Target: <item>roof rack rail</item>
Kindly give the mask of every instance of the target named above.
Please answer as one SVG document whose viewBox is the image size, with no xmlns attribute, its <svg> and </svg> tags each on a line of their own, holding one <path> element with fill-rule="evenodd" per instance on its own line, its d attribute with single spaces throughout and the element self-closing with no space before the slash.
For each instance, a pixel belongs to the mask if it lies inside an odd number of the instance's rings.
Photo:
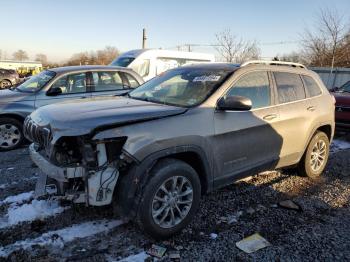
<svg viewBox="0 0 350 262">
<path fill-rule="evenodd" d="M 275 65 L 281 65 L 285 66 L 298 67 L 306 69 L 306 66 L 302 64 L 298 63 L 290 62 L 278 61 L 274 61 L 256 60 L 250 60 L 252 61 L 248 61 L 242 64 L 241 67 L 243 67 L 252 64 L 258 64 Z"/>
</svg>

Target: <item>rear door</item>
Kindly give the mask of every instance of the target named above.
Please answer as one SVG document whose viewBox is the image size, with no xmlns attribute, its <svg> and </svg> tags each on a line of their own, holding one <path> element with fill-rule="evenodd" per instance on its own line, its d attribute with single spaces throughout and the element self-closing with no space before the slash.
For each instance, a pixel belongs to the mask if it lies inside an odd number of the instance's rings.
<svg viewBox="0 0 350 262">
<path fill-rule="evenodd" d="M 251 172 L 267 169 L 273 166 L 277 161 L 280 152 L 282 140 L 278 133 L 274 129 L 274 123 L 278 121 L 279 117 L 278 112 L 273 105 L 273 94 L 267 71 L 253 71 L 245 74 L 238 79 L 227 92 L 224 96 L 243 96 L 252 99 L 252 109 L 249 111 L 216 111 L 214 115 L 215 135 L 213 139 L 213 148 L 218 175 L 215 179 L 214 186 L 220 186 L 232 182 L 232 179 L 240 174 L 244 175 Z"/>
<path fill-rule="evenodd" d="M 139 86 L 138 81 L 130 74 L 125 72 L 111 71 L 105 70 L 107 71 L 97 71 L 91 72 L 92 76 L 92 97 L 115 96 L 123 95 L 129 92 L 133 89 Z"/>
<path fill-rule="evenodd" d="M 276 127 L 277 132 L 283 137 L 283 144 L 281 152 L 279 166 L 284 166 L 296 163 L 302 154 L 310 131 L 309 130 L 312 120 L 310 114 L 308 101 L 306 99 L 306 95 L 302 80 L 299 74 L 288 72 L 273 72 L 275 83 L 278 102 L 278 106 L 277 107 L 279 111 L 280 119 Z"/>
<path fill-rule="evenodd" d="M 35 106 L 37 108 L 46 105 L 54 103 L 62 102 L 70 100 L 81 99 L 85 99 L 91 97 L 90 86 L 91 86 L 90 82 L 91 82 L 90 78 L 89 73 L 85 72 L 79 72 L 77 73 L 73 73 L 67 74 L 57 78 L 53 83 L 50 88 L 60 88 L 63 93 L 53 96 L 48 96 L 46 92 L 39 92 L 36 97 Z"/>
</svg>

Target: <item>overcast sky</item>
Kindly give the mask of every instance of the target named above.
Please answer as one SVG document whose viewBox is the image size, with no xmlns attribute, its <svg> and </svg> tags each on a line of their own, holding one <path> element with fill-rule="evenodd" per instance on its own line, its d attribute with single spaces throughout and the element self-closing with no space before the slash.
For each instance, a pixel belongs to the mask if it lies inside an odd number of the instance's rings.
<svg viewBox="0 0 350 262">
<path fill-rule="evenodd" d="M 215 34 L 229 27 L 233 33 L 244 38 L 259 41 L 263 57 L 271 57 L 277 54 L 283 54 L 298 49 L 298 43 L 293 42 L 301 39 L 299 35 L 306 26 L 312 26 L 320 8 L 335 8 L 349 17 L 350 5 L 350 0 L 264 0 L 246 0 L 242 1 L 206 0 L 175 0 L 171 1 L 161 0 L 144 1 L 128 0 L 121 1 L 103 0 L 61 0 L 57 1 L 41 0 L 24 1 L 18 0 L 0 0 L 1 11 L 0 22 L 0 48 L 10 59 L 14 50 L 21 49 L 26 50 L 32 60 L 37 53 L 45 53 L 50 61 L 61 61 L 70 57 L 73 53 L 101 49 L 108 45 L 114 46 L 123 51 L 141 48 L 142 28 L 146 28 L 148 36 L 148 47 L 157 48 L 173 48 L 178 45 L 189 43 L 202 44 L 215 44 Z M 207 48 L 195 48 L 194 51 L 201 51 L 214 52 Z M 283 41 L 283 44 L 275 44 Z"/>
</svg>

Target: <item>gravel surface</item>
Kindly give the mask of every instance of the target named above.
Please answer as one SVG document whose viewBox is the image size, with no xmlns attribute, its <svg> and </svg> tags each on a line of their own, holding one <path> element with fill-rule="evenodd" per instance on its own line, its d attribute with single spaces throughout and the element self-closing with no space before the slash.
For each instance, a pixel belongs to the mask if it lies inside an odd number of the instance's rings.
<svg viewBox="0 0 350 262">
<path fill-rule="evenodd" d="M 76 238 L 82 232 L 76 232 L 65 237 L 59 233 L 51 234 L 50 232 L 72 231 L 76 225 L 91 221 L 99 221 L 105 219 L 112 221 L 119 219 L 112 216 L 111 208 L 87 208 L 83 206 L 71 206 L 67 203 L 60 203 L 65 208 L 63 212 L 52 216 L 44 217 L 1 228 L 1 223 L 6 220 L 10 210 L 32 203 L 32 199 L 27 199 L 22 203 L 1 203 L 5 198 L 33 190 L 40 170 L 32 165 L 26 148 L 0 154 L 0 256 L 5 249 L 9 257 L 0 257 L 1 261 L 117 261 L 125 258 L 129 261 L 143 261 L 145 258 L 152 261 L 144 252 L 154 244 L 167 248 L 167 253 L 161 260 L 170 261 L 169 255 L 172 250 L 179 250 L 181 261 L 311 261 L 319 260 L 324 261 L 345 261 L 350 259 L 350 149 L 342 149 L 333 146 L 329 162 L 323 177 L 317 180 L 313 180 L 299 176 L 292 171 L 276 171 L 266 172 L 238 182 L 203 197 L 199 211 L 191 225 L 178 235 L 166 241 L 157 242 L 143 235 L 132 223 L 124 224 L 93 233 Z M 245 253 L 236 247 L 236 242 L 257 232 L 272 244 L 270 246 L 250 254 Z M 290 210 L 279 207 L 278 203 L 284 200 L 292 200 L 301 207 L 300 211 Z M 25 246 L 22 240 L 30 241 L 35 244 Z M 350 141 L 350 137 L 342 137 L 338 139 Z"/>
</svg>

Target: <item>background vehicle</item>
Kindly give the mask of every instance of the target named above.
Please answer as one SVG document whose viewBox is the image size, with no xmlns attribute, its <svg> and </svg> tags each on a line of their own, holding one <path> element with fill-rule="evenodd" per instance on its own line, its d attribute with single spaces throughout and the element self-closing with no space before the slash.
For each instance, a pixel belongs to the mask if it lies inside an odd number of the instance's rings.
<svg viewBox="0 0 350 262">
<path fill-rule="evenodd" d="M 333 94 L 336 100 L 335 116 L 336 126 L 337 131 L 341 131 L 350 132 L 350 80 L 340 87 L 332 89 L 332 94 Z"/>
<path fill-rule="evenodd" d="M 313 178 L 320 176 L 328 160 L 329 144 L 334 134 L 334 101 L 318 76 L 300 64 L 262 61 L 253 61 L 240 66 L 229 64 L 198 64 L 173 69 L 145 83 L 125 96 L 101 101 L 72 102 L 39 108 L 26 119 L 25 128 L 26 136 L 35 143 L 30 146 L 30 153 L 34 162 L 45 172 L 37 182 L 36 196 L 46 195 L 46 184 L 63 197 L 88 205 L 99 206 L 113 203 L 120 214 L 134 219 L 145 232 L 157 238 L 165 238 L 179 231 L 191 221 L 199 205 L 200 195 L 229 184 L 240 178 L 276 168 L 297 166 L 299 173 Z"/>
<path fill-rule="evenodd" d="M 208 62 L 214 62 L 215 60 L 214 55 L 210 54 L 190 52 L 175 51 L 171 50 L 151 49 L 140 49 L 136 50 L 132 50 L 124 53 L 117 57 L 110 65 L 116 66 L 120 66 L 132 68 L 136 72 L 146 81 L 162 73 L 167 70 L 188 64 Z"/>
<path fill-rule="evenodd" d="M 43 69 L 42 63 L 37 61 L 25 61 L 7 60 L 0 60 L 0 67 L 2 68 L 15 70 L 19 75 L 21 78 L 25 77 L 29 75 L 34 75 L 40 73 Z"/>
<path fill-rule="evenodd" d="M 25 117 L 37 108 L 45 105 L 75 99 L 90 99 L 100 97 L 120 95 L 124 94 L 143 83 L 143 79 L 130 69 L 117 67 L 101 66 L 79 66 L 75 67 L 64 67 L 47 70 L 37 75 L 32 77 L 22 84 L 14 88 L 0 91 L 0 151 L 9 150 L 16 148 L 22 143 L 24 138 L 22 130 L 22 125 Z"/>
<path fill-rule="evenodd" d="M 14 70 L 10 69 L 6 69 L 0 68 L 0 90 L 8 88 L 18 83 L 19 81 L 19 77 L 18 73 Z"/>
</svg>

